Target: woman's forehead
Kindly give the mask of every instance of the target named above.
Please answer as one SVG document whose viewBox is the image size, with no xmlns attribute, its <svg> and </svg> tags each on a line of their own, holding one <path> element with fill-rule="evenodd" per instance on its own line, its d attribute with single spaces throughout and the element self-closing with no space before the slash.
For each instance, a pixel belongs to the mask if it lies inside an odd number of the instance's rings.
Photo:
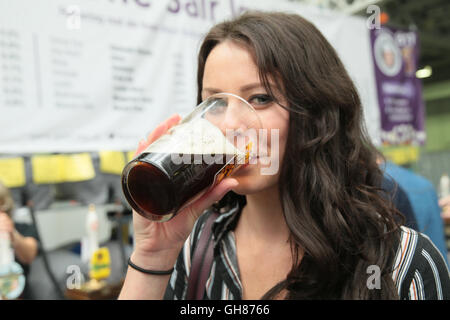
<svg viewBox="0 0 450 320">
<path fill-rule="evenodd" d="M 249 81 L 253 82 L 259 79 L 259 71 L 252 54 L 247 48 L 232 41 L 226 41 L 220 43 L 214 47 L 208 56 L 206 61 L 204 75 L 207 78 L 211 76 L 214 78 L 217 76 L 235 75 L 245 73 L 246 77 L 251 77 Z"/>
<path fill-rule="evenodd" d="M 255 61 L 255 57 L 251 49 L 247 46 L 240 43 L 228 40 L 220 43 L 214 47 L 208 56 L 205 65 L 203 77 L 203 86 L 206 87 L 214 84 L 218 82 L 236 81 L 240 83 L 242 87 L 254 87 L 257 85 L 263 86 L 260 77 L 260 71 Z"/>
</svg>

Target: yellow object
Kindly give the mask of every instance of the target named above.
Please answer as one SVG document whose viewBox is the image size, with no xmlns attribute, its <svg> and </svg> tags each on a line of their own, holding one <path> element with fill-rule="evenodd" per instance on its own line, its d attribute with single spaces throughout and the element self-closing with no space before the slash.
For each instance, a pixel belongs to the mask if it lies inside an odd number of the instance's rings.
<svg viewBox="0 0 450 320">
<path fill-rule="evenodd" d="M 252 149 L 252 142 L 248 142 L 250 143 L 246 145 L 245 161 L 245 163 L 248 163 L 249 161 L 250 153 Z"/>
<path fill-rule="evenodd" d="M 101 171 L 105 173 L 116 174 L 120 175 L 125 165 L 125 157 L 123 152 L 119 151 L 101 151 L 99 152 L 100 162 L 100 171 Z"/>
<path fill-rule="evenodd" d="M 26 179 L 24 159 L 22 158 L 0 158 L 0 180 L 6 187 L 10 188 L 21 187 L 26 184 Z"/>
<path fill-rule="evenodd" d="M 109 251 L 107 247 L 102 247 L 94 252 L 91 258 L 89 275 L 91 279 L 100 280 L 104 279 L 109 277 L 111 269 L 110 264 L 111 264 L 110 259 L 110 255 Z"/>
<path fill-rule="evenodd" d="M 46 155 L 36 155 L 31 158 L 33 182 L 37 184 L 71 182 L 76 182 L 89 180 L 95 178 L 95 172 L 91 157 L 89 153 L 82 153 L 78 154 L 68 154 Z"/>
<path fill-rule="evenodd" d="M 132 151 L 128 151 L 127 154 L 127 161 L 129 162 L 134 159 L 134 158 L 136 151 L 136 150 Z"/>
<path fill-rule="evenodd" d="M 397 147 L 392 147 L 384 148 L 382 151 L 387 160 L 394 162 L 396 164 L 401 165 L 413 162 L 416 162 L 419 158 L 419 147 L 415 146 L 399 146 Z"/>
</svg>

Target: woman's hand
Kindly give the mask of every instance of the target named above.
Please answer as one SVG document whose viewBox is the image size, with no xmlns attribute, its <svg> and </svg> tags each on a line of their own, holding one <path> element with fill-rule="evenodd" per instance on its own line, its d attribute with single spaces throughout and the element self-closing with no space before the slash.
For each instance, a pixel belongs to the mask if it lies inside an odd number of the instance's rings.
<svg viewBox="0 0 450 320">
<path fill-rule="evenodd" d="M 230 178 L 226 178 L 190 205 L 181 211 L 173 218 L 166 222 L 154 222 L 143 217 L 133 210 L 133 219 L 135 250 L 132 257 L 132 261 L 145 268 L 163 270 L 172 268 L 179 253 L 185 241 L 188 237 L 192 230 L 195 222 L 202 213 L 215 202 L 221 199 L 228 191 L 237 186 L 238 182 L 234 179 Z M 164 134 L 172 127 L 178 123 L 181 119 L 179 115 L 174 115 L 162 123 L 148 136 L 147 140 L 142 140 L 139 144 L 136 154 L 140 154 L 154 141 Z"/>
</svg>

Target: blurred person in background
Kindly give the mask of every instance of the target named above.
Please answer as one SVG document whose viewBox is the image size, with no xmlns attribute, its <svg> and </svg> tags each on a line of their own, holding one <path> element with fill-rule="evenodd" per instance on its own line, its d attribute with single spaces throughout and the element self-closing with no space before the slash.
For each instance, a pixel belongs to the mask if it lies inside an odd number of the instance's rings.
<svg viewBox="0 0 450 320">
<path fill-rule="evenodd" d="M 388 196 L 388 200 L 393 202 L 394 206 L 400 211 L 404 218 L 403 226 L 404 225 L 417 231 L 420 231 L 418 227 L 414 212 L 410 202 L 405 191 L 398 184 L 395 180 L 388 176 L 389 175 L 384 174 L 381 187 L 385 190 Z M 401 223 L 401 221 L 398 222 Z"/>
<path fill-rule="evenodd" d="M 405 191 L 409 199 L 413 209 L 418 226 L 418 231 L 428 236 L 440 252 L 448 266 L 447 251 L 445 240 L 445 235 L 443 221 L 441 217 L 441 211 L 439 206 L 437 193 L 431 182 L 425 178 L 407 169 L 394 164 L 386 160 L 385 165 L 385 174 L 393 178 Z"/>
<path fill-rule="evenodd" d="M 34 225 L 25 223 L 16 223 L 13 221 L 14 201 L 8 188 L 0 182 L 0 232 L 6 232 L 10 234 L 11 244 L 14 251 L 15 261 L 20 264 L 24 271 L 25 279 L 28 276 L 31 264 L 37 256 L 39 247 L 37 239 L 37 234 Z M 23 292 L 20 298 L 27 299 L 30 297 L 28 284 L 26 284 Z"/>
<path fill-rule="evenodd" d="M 420 232 L 417 222 L 414 211 L 407 195 L 404 189 L 385 171 L 385 167 L 383 167 L 385 160 L 383 157 L 379 156 L 377 159 L 377 163 L 381 168 L 383 173 L 383 177 L 381 185 L 382 189 L 385 190 L 389 201 L 393 202 L 394 206 L 401 212 L 404 218 L 403 225 L 413 229 Z M 400 220 L 399 223 L 403 223 Z"/>
</svg>

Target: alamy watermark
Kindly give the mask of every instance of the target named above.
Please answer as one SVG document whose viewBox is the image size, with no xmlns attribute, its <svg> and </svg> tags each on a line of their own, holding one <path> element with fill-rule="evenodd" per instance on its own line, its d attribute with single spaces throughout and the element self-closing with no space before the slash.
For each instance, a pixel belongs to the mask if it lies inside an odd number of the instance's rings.
<svg viewBox="0 0 450 320">
<path fill-rule="evenodd" d="M 369 5 L 366 10 L 366 13 L 370 15 L 366 21 L 366 25 L 369 30 L 378 29 L 382 28 L 381 27 L 381 10 L 379 6 L 375 5 Z"/>
<path fill-rule="evenodd" d="M 70 5 L 65 8 L 66 19 L 66 28 L 69 30 L 77 30 L 81 29 L 81 10 L 79 6 L 75 5 Z"/>
<path fill-rule="evenodd" d="M 366 273 L 370 275 L 367 279 L 366 284 L 366 285 L 369 290 L 377 289 L 381 289 L 381 271 L 379 266 L 377 265 L 371 265 L 367 267 L 366 272 Z"/>
<path fill-rule="evenodd" d="M 70 290 L 76 289 L 80 289 L 84 281 L 84 277 L 80 267 L 77 265 L 69 265 L 66 270 L 66 273 L 69 275 L 66 280 L 66 288 Z M 369 290 L 375 290 L 373 289 L 381 290 L 381 271 L 379 265 L 369 265 L 366 270 L 366 273 L 369 275 L 366 282 L 366 285 Z"/>
<path fill-rule="evenodd" d="M 231 150 L 225 146 L 218 146 L 218 150 L 222 147 L 223 152 L 219 154 L 215 154 L 205 151 L 210 149 L 209 145 L 200 146 L 199 150 L 194 154 L 171 153 L 171 160 L 175 165 L 186 164 L 231 164 L 239 165 L 248 164 L 252 165 L 256 164 L 260 164 L 260 173 L 263 175 L 273 175 L 277 173 L 279 169 L 279 129 L 270 129 L 270 147 L 269 144 L 269 133 L 267 129 L 248 129 L 244 131 L 227 129 L 225 135 L 227 143 L 231 142 L 234 145 L 236 152 L 228 152 Z M 187 137 L 185 143 L 189 145 L 195 144 L 203 140 L 202 137 L 196 136 Z M 217 144 L 217 140 L 210 143 Z"/>
<path fill-rule="evenodd" d="M 66 278 L 66 288 L 70 290 L 76 289 L 80 289 L 84 280 L 83 274 L 80 267 L 77 265 L 69 265 L 66 270 L 66 274 L 70 275 Z"/>
</svg>

